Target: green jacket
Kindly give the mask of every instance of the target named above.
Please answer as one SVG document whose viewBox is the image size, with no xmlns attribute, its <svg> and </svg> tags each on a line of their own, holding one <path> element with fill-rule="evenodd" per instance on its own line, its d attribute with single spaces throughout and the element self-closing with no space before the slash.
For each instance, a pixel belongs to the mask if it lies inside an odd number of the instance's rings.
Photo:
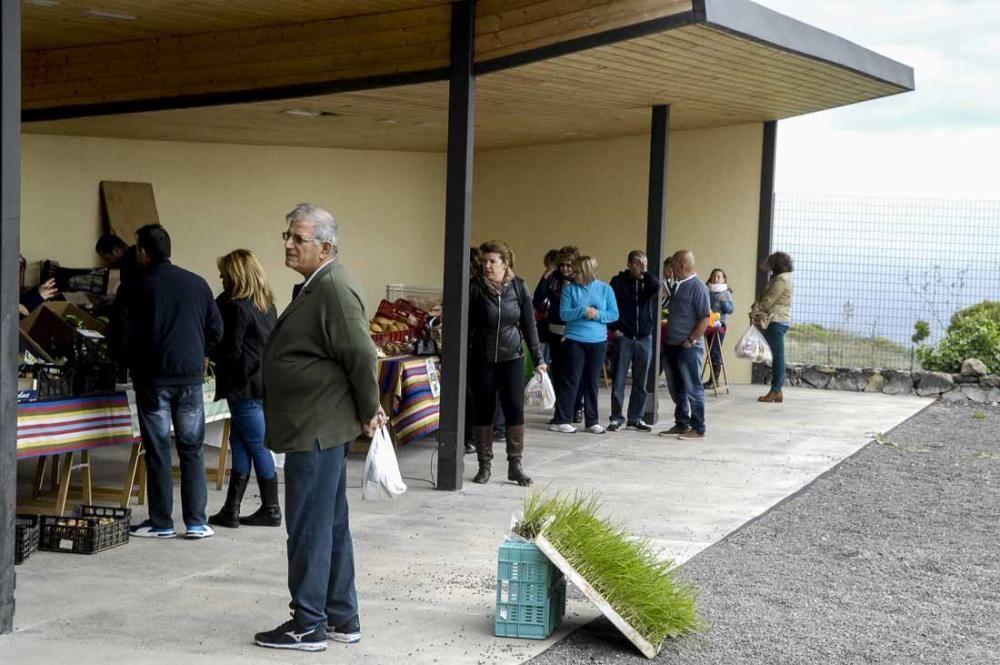
<svg viewBox="0 0 1000 665">
<path fill-rule="evenodd" d="M 280 316 L 271 334 L 263 356 L 262 371 L 265 390 L 264 409 L 266 425 L 266 446 L 278 453 L 310 450 L 317 439 L 322 449 L 332 448 L 354 440 L 362 430 L 361 423 L 370 421 L 380 407 L 380 398 L 376 372 L 377 354 L 368 330 L 368 321 L 361 289 L 337 258 L 319 271 Z"/>
</svg>

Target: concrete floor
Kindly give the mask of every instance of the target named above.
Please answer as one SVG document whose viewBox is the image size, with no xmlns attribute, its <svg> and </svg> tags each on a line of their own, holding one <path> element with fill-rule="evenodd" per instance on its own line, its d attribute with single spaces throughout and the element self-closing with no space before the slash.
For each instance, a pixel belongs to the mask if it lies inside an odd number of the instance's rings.
<svg viewBox="0 0 1000 665">
<path fill-rule="evenodd" d="M 497 444 L 497 476 L 486 487 L 471 484 L 475 461 L 467 456 L 466 489 L 458 493 L 437 492 L 431 486 L 435 444 L 421 441 L 400 451 L 400 463 L 411 489 L 395 503 L 365 503 L 360 500 L 361 457 L 353 460 L 348 471 L 364 641 L 352 646 L 333 645 L 323 654 L 292 654 L 253 647 L 252 635 L 287 619 L 283 529 L 247 528 L 224 530 L 206 541 L 132 541 L 126 546 L 90 557 L 38 552 L 18 569 L 16 633 L 0 643 L 0 662 L 22 665 L 66 663 L 213 663 L 330 662 L 399 663 L 522 663 L 597 615 L 586 601 L 572 600 L 561 629 L 548 641 L 500 639 L 492 636 L 496 551 L 525 492 L 504 480 L 502 444 Z M 929 400 L 912 397 L 790 389 L 782 406 L 757 404 L 758 387 L 735 387 L 732 395 L 708 398 L 709 435 L 695 444 L 631 432 L 604 435 L 548 433 L 543 414 L 529 414 L 526 466 L 540 488 L 598 491 L 608 512 L 660 546 L 665 555 L 681 563 L 798 490 L 869 442 L 874 433 L 887 431 L 925 406 Z M 117 480 L 123 461 L 119 451 L 105 450 L 95 454 L 98 475 Z M 221 504 L 225 494 L 210 491 L 210 510 Z M 29 482 L 32 467 L 22 463 L 21 482 Z M 143 508 L 133 506 L 135 522 L 143 518 Z M 247 497 L 245 511 L 252 510 L 254 498 Z"/>
</svg>

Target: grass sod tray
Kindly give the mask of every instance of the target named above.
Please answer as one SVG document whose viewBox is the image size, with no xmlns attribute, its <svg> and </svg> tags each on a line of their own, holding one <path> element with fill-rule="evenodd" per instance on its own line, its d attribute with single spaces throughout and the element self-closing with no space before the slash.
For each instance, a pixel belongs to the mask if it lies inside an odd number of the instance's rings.
<svg viewBox="0 0 1000 665">
<path fill-rule="evenodd" d="M 600 504 L 594 495 L 555 496 L 547 499 L 537 494 L 526 497 L 524 519 L 517 529 L 519 535 L 533 540 L 538 547 L 646 657 L 654 659 L 666 639 L 697 630 L 702 626 L 697 614 L 695 588 L 677 577 L 672 561 L 661 559 L 648 540 L 631 538 L 622 525 L 598 518 Z"/>
</svg>

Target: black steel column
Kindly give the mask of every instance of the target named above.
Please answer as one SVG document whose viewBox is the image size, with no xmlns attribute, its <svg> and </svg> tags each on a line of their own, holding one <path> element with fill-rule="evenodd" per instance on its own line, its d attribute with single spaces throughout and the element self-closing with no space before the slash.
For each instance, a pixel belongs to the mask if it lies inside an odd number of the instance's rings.
<svg viewBox="0 0 1000 665">
<path fill-rule="evenodd" d="M 2 94 L 2 117 L 0 121 L 0 168 L 0 295 L 0 634 L 11 633 L 13 628 L 15 571 L 14 566 L 14 521 L 16 509 L 16 415 L 18 320 L 18 258 L 19 254 L 20 192 L 20 0 L 2 0 L 2 33 L 0 70 Z"/>
<path fill-rule="evenodd" d="M 652 108 L 649 173 L 646 251 L 650 270 L 655 270 L 662 280 L 665 234 L 667 195 L 667 166 L 669 150 L 669 135 L 670 105 L 660 105 Z M 648 393 L 644 418 L 647 423 L 654 424 L 658 421 L 658 397 L 657 393 L 659 372 L 660 348 L 659 326 L 655 325 L 652 343 L 652 355 L 647 385 Z M 655 321 L 660 322 L 660 301 L 657 297 L 651 304 Z"/>
<path fill-rule="evenodd" d="M 773 229 L 774 184 L 776 152 L 776 143 L 777 121 L 768 121 L 763 124 L 763 143 L 760 188 L 757 251 L 756 278 L 755 292 L 758 298 L 762 295 L 769 277 L 768 269 L 760 267 L 764 262 L 771 252 Z"/>
<path fill-rule="evenodd" d="M 471 205 L 474 125 L 474 88 L 473 65 L 474 41 L 474 0 L 461 0 L 452 4 L 451 39 L 451 62 L 449 100 L 444 272 L 442 374 L 437 489 L 458 490 L 462 488 L 464 465 L 465 392 L 466 388 L 469 292 L 469 248 L 471 240 Z"/>
</svg>

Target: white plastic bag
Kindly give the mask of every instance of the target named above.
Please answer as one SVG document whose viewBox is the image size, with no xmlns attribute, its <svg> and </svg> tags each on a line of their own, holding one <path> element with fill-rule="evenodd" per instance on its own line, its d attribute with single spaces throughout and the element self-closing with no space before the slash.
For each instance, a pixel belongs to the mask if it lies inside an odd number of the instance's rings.
<svg viewBox="0 0 1000 665">
<path fill-rule="evenodd" d="M 748 359 L 752 362 L 770 364 L 772 361 L 772 352 L 766 340 L 760 330 L 755 325 L 751 325 L 739 340 L 734 351 L 738 357 Z"/>
<path fill-rule="evenodd" d="M 554 408 L 556 400 L 555 392 L 551 380 L 546 372 L 535 372 L 525 388 L 525 406 L 536 409 L 547 410 Z"/>
<path fill-rule="evenodd" d="M 362 496 L 363 500 L 377 501 L 384 498 L 393 499 L 403 494 L 407 489 L 400 472 L 392 441 L 386 425 L 377 430 L 372 440 L 365 463 L 362 482 Z"/>
</svg>

